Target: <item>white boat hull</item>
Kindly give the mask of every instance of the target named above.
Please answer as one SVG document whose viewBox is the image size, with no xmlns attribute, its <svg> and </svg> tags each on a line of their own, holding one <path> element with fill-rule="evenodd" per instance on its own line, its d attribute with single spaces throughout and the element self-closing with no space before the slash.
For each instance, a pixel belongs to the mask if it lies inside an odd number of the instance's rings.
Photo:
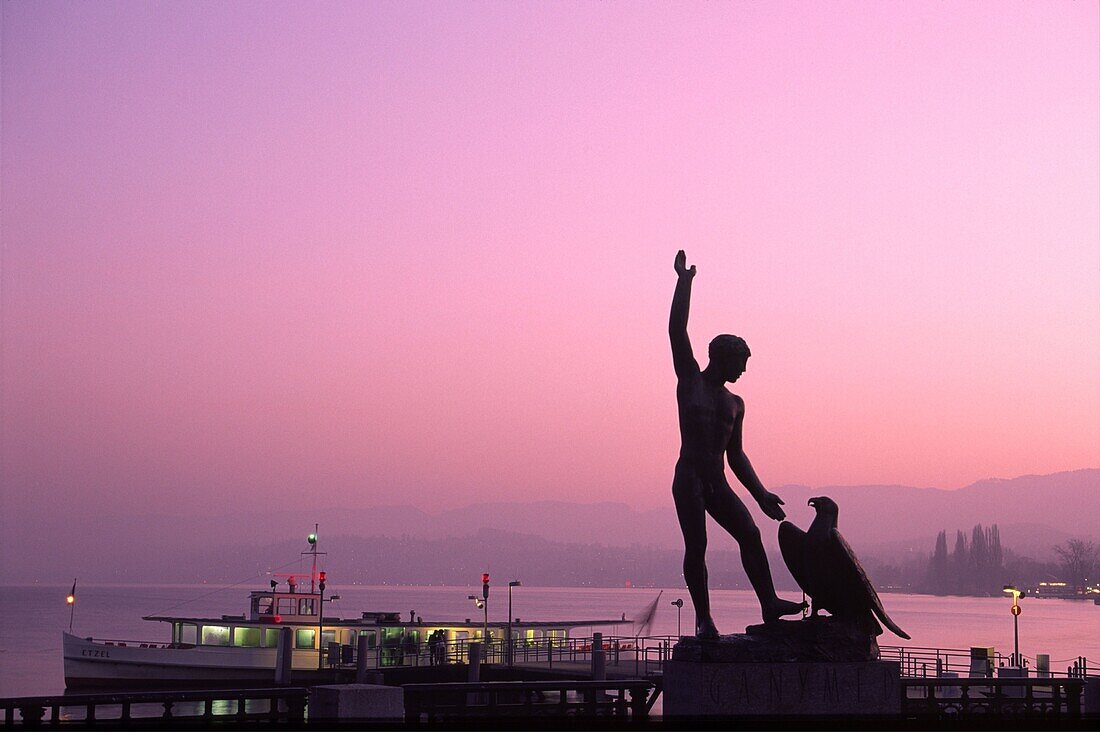
<svg viewBox="0 0 1100 732">
<path fill-rule="evenodd" d="M 230 683 L 274 684 L 275 678 L 276 649 L 202 646 L 172 648 L 159 644 L 109 644 L 63 633 L 64 681 L 69 689 L 106 686 L 203 685 Z M 293 651 L 292 666 L 292 680 L 305 682 L 318 674 L 318 651 L 310 649 Z"/>
</svg>

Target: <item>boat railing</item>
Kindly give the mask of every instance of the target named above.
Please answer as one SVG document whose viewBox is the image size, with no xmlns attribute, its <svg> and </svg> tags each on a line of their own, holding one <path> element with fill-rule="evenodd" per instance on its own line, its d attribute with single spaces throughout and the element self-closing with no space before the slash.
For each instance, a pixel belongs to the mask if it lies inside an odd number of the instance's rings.
<svg viewBox="0 0 1100 732">
<path fill-rule="evenodd" d="M 84 640 L 95 643 L 109 646 L 126 647 L 153 648 L 165 649 L 172 648 L 193 648 L 195 644 L 175 643 L 160 641 L 137 640 L 131 639 L 117 639 L 99 638 L 88 636 Z"/>
</svg>

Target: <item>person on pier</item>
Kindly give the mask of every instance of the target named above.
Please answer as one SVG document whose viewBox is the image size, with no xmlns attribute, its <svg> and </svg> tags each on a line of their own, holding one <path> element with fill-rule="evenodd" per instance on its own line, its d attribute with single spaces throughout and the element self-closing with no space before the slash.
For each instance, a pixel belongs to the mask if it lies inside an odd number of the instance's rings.
<svg viewBox="0 0 1100 732">
<path fill-rule="evenodd" d="M 780 599 L 775 592 L 760 532 L 743 502 L 736 496 L 726 479 L 723 458 L 766 515 L 779 522 L 785 518 L 781 499 L 764 488 L 742 447 L 742 428 L 745 410 L 743 399 L 728 391 L 725 384 L 734 382 L 745 372 L 750 352 L 744 340 L 734 335 L 719 335 L 709 343 L 709 364 L 702 371 L 694 357 L 687 330 L 691 288 L 697 267 L 687 267 L 685 251 L 679 250 L 673 264 L 678 277 L 671 307 L 669 333 L 676 376 L 681 449 L 675 470 L 672 491 L 685 546 L 683 572 L 695 610 L 697 638 L 718 638 L 718 632 L 711 615 L 705 554 L 707 541 L 705 517 L 707 513 L 738 542 L 743 566 L 760 603 L 764 622 L 772 622 L 785 615 L 800 614 L 805 604 Z"/>
</svg>

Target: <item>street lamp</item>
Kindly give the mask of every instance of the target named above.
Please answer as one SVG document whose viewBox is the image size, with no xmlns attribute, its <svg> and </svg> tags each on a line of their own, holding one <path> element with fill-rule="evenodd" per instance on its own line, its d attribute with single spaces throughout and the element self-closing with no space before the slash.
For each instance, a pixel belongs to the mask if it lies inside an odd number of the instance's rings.
<svg viewBox="0 0 1100 732">
<path fill-rule="evenodd" d="M 682 635 L 681 632 L 681 610 L 684 604 L 683 599 L 679 598 L 669 603 L 677 608 L 677 633 L 678 637 Z"/>
<path fill-rule="evenodd" d="M 484 610 L 483 642 L 488 642 L 487 631 L 487 602 L 482 598 L 475 595 L 469 595 L 468 599 L 473 601 L 477 609 Z"/>
<path fill-rule="evenodd" d="M 508 608 L 507 631 L 507 661 L 510 668 L 513 664 L 513 630 L 512 626 L 513 620 L 512 597 L 512 588 L 521 586 L 521 582 L 517 580 L 513 580 L 508 582 Z"/>
<path fill-rule="evenodd" d="M 1011 610 L 1013 616 L 1014 630 L 1014 652 L 1012 661 L 1012 665 L 1017 667 L 1022 666 L 1022 660 L 1020 656 L 1019 645 L 1019 633 L 1018 618 L 1022 611 L 1019 604 L 1019 598 L 1026 595 L 1026 590 L 1021 590 L 1012 585 L 1005 585 L 1002 590 L 1007 594 L 1011 595 L 1013 599 L 1013 604 Z"/>
</svg>

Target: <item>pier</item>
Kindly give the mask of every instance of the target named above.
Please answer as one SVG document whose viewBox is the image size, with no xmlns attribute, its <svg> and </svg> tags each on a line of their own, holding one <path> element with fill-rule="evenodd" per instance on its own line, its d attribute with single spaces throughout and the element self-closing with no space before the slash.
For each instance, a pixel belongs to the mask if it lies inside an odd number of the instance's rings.
<svg viewBox="0 0 1100 732">
<path fill-rule="evenodd" d="M 339 691 L 358 681 L 403 690 L 403 721 L 411 724 L 512 717 L 615 719 L 643 725 L 650 718 L 662 692 L 662 673 L 677 640 L 675 636 L 603 637 L 597 634 L 589 638 L 556 639 L 549 643 L 517 645 L 509 653 L 503 642 L 488 644 L 452 644 L 444 654 L 408 653 L 400 657 L 375 654 L 358 658 L 338 649 L 327 657 L 333 663 L 303 679 L 292 676 L 290 685 L 270 685 L 260 688 L 132 691 L 0 699 L 4 728 L 187 726 L 300 726 L 323 721 L 310 713 L 309 701 L 316 687 Z M 915 720 L 934 726 L 956 720 L 1027 719 L 1046 727 L 1083 724 L 1100 719 L 1100 670 L 1082 657 L 1062 671 L 1052 669 L 1021 676 L 996 653 L 978 657 L 976 650 L 881 646 L 881 660 L 900 664 L 901 717 L 883 722 L 900 726 Z"/>
</svg>

